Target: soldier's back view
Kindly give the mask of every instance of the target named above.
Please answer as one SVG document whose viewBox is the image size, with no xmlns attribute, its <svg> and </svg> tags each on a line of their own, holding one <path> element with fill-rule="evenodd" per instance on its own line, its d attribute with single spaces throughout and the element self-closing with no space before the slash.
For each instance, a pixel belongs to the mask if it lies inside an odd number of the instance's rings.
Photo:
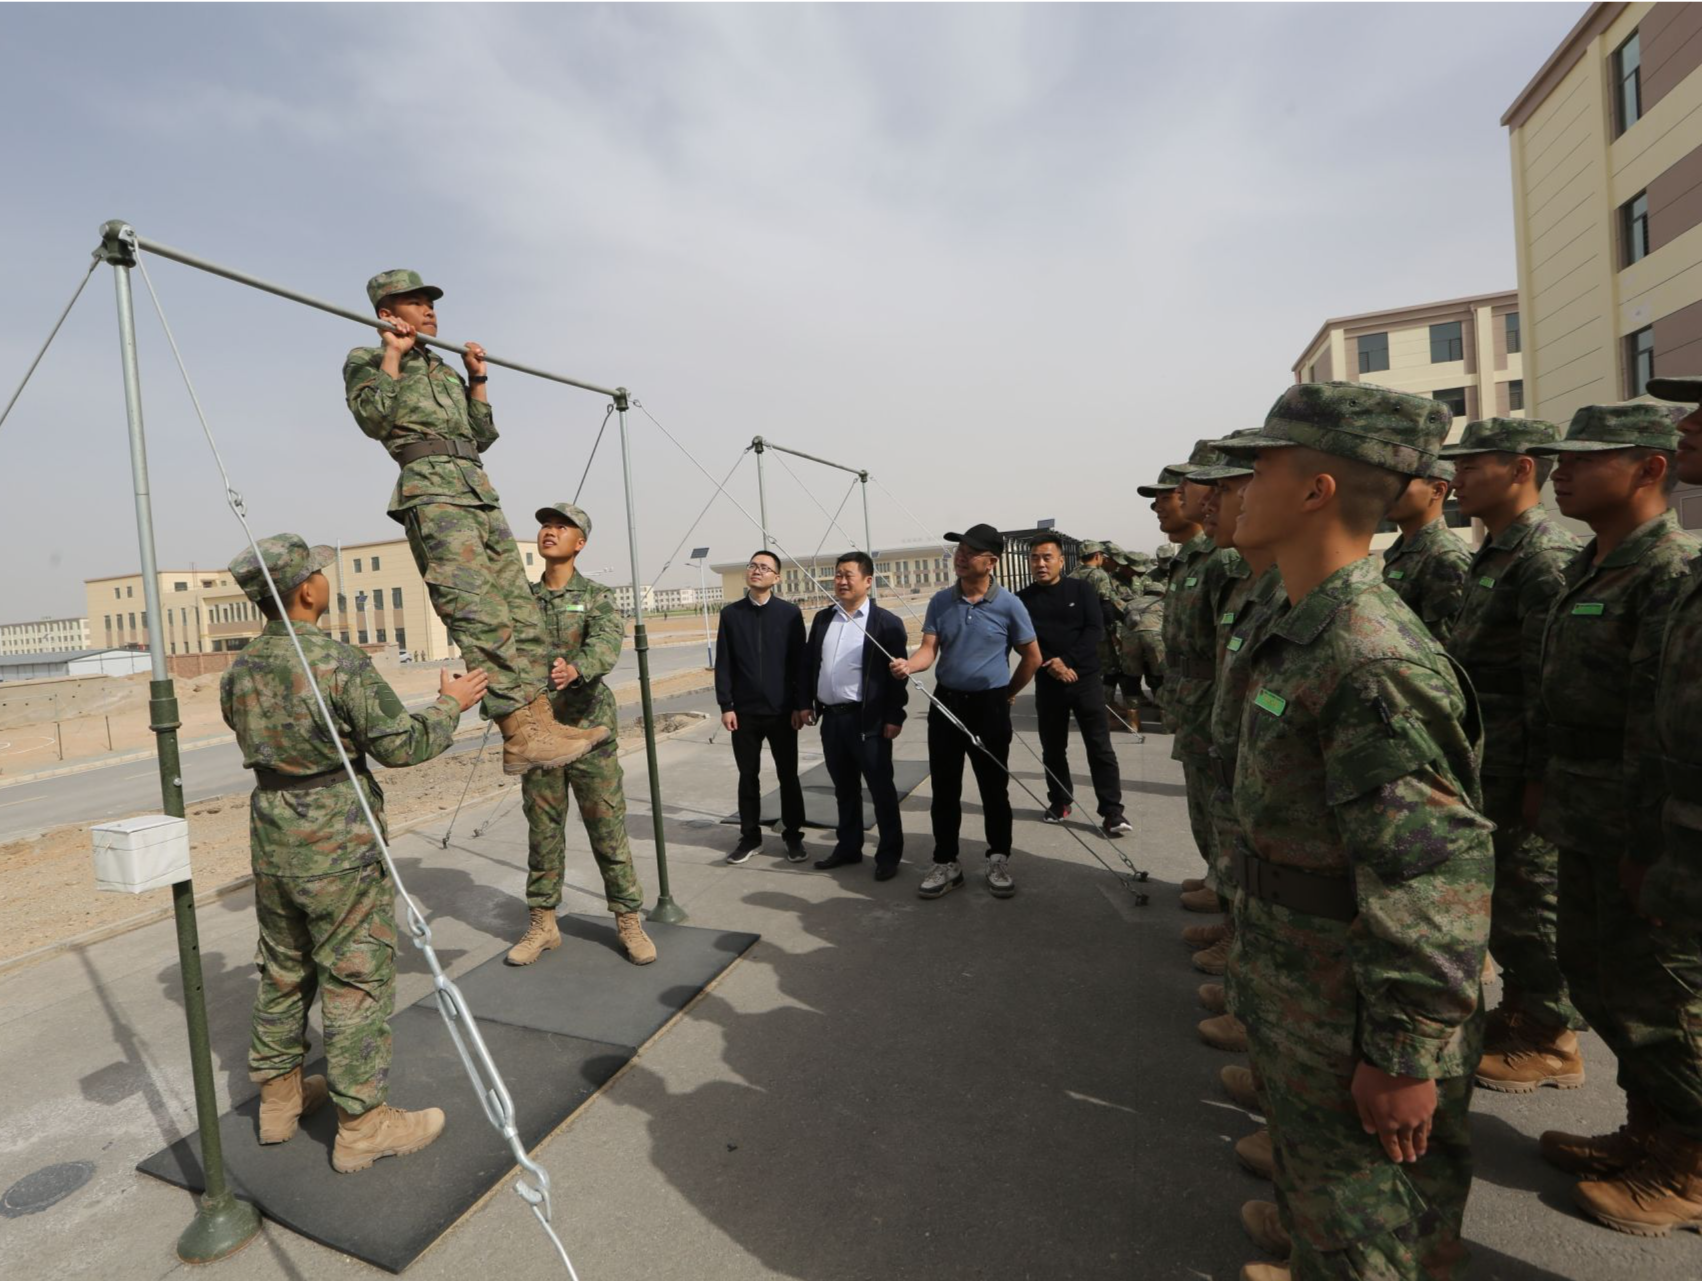
<svg viewBox="0 0 1702 1281">
<path fill-rule="evenodd" d="M 260 555 L 288 611 L 280 619 L 252 549 L 229 565 L 236 582 L 269 619 L 259 636 L 244 649 L 221 680 L 221 710 L 256 778 L 250 804 L 250 837 L 259 933 L 256 961 L 260 980 L 253 1013 L 249 1063 L 251 1078 L 261 1085 L 260 1141 L 268 1145 L 292 1138 L 300 1117 L 331 1097 L 339 1112 L 332 1164 L 341 1173 L 365 1169 L 379 1158 L 416 1152 L 437 1137 L 445 1122 L 440 1109 L 406 1112 L 387 1105 L 396 943 L 393 890 L 379 848 L 301 672 L 291 632 L 300 644 L 375 817 L 383 823 L 383 794 L 367 769 L 367 754 L 391 767 L 423 763 L 448 749 L 463 711 L 475 705 L 487 687 L 482 671 L 442 679 L 438 701 L 411 716 L 365 654 L 324 634 L 315 623 L 330 602 L 331 589 L 321 570 L 335 554 L 288 533 L 259 540 Z M 302 1078 L 309 1010 L 316 994 L 321 998 L 328 1078 Z"/>
</svg>

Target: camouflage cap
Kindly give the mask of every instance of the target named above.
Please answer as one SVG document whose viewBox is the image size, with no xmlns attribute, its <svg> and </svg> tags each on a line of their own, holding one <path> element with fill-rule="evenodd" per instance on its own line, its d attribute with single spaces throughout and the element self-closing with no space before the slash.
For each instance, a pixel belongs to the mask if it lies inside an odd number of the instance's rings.
<svg viewBox="0 0 1702 1281">
<path fill-rule="evenodd" d="M 1407 476 L 1425 475 L 1436 458 L 1453 417 L 1447 407 L 1434 399 L 1368 384 L 1331 382 L 1297 384 L 1287 389 L 1270 410 L 1263 428 L 1254 435 L 1218 443 L 1233 457 L 1267 449 L 1299 446 L 1362 462 Z"/>
<path fill-rule="evenodd" d="M 591 532 L 591 523 L 589 518 L 581 508 L 570 502 L 564 501 L 538 509 L 534 516 L 541 525 L 563 520 L 576 527 L 588 538 Z"/>
<path fill-rule="evenodd" d="M 1078 551 L 1081 556 L 1089 556 L 1104 553 L 1105 547 L 1101 542 L 1094 540 L 1084 540 L 1079 544 Z"/>
<path fill-rule="evenodd" d="M 443 290 L 435 286 L 426 285 L 417 271 L 405 269 L 394 269 L 377 274 L 367 282 L 366 290 L 371 304 L 375 307 L 386 298 L 401 294 L 416 292 L 424 292 L 434 301 L 443 296 Z"/>
<path fill-rule="evenodd" d="M 298 534 L 285 533 L 256 540 L 260 555 L 280 596 L 286 596 L 314 574 L 337 559 L 335 549 L 326 545 L 309 546 Z M 271 599 L 265 576 L 261 571 L 261 562 L 251 548 L 243 550 L 228 566 L 237 584 L 251 601 L 260 604 Z"/>
<path fill-rule="evenodd" d="M 1494 452 L 1527 454 L 1532 446 L 1551 443 L 1559 437 L 1559 428 L 1545 420 L 1493 417 L 1469 423 L 1459 441 L 1442 449 L 1441 454 L 1444 458 L 1455 458 L 1466 455 Z"/>
<path fill-rule="evenodd" d="M 1161 472 L 1157 481 L 1151 485 L 1137 487 L 1137 494 L 1147 497 L 1156 497 L 1161 493 L 1170 492 L 1177 488 L 1187 467 L 1185 464 L 1164 467 Z"/>
<path fill-rule="evenodd" d="M 1452 484 L 1455 479 L 1455 468 L 1453 463 L 1439 457 L 1431 463 L 1428 469 L 1424 474 L 1424 479 L 1437 480 L 1442 480 Z"/>
<path fill-rule="evenodd" d="M 1647 384 L 1647 393 L 1662 400 L 1686 404 L 1702 404 L 1702 376 L 1651 378 Z"/>
<path fill-rule="evenodd" d="M 1207 442 L 1216 452 L 1220 461 L 1216 464 L 1202 467 L 1192 473 L 1188 478 L 1195 483 L 1210 483 L 1225 479 L 1253 475 L 1252 467 L 1240 459 L 1233 459 L 1223 452 L 1224 443 L 1258 434 L 1259 429 L 1247 428 L 1233 432 L 1225 439 Z"/>
<path fill-rule="evenodd" d="M 1222 457 L 1215 447 L 1216 442 L 1210 439 L 1202 439 L 1195 442 L 1187 463 L 1173 467 L 1182 478 L 1191 478 L 1194 473 L 1203 468 L 1220 465 L 1223 461 Z"/>
<path fill-rule="evenodd" d="M 1677 422 L 1685 415 L 1677 408 L 1645 402 L 1584 406 L 1575 413 L 1563 439 L 1527 448 L 1527 453 L 1539 455 L 1579 452 L 1600 452 L 1633 448 L 1648 448 L 1671 451 L 1677 448 Z"/>
</svg>

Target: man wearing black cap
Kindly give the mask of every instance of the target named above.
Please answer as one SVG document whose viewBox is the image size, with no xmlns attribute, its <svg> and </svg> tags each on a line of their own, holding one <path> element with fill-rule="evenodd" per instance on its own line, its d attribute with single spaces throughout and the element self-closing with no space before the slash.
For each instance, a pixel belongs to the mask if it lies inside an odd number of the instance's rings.
<svg viewBox="0 0 1702 1281">
<path fill-rule="evenodd" d="M 1004 547 L 1003 535 L 983 522 L 945 538 L 957 544 L 953 560 L 958 583 L 935 594 L 926 610 L 923 639 L 914 656 L 893 660 L 890 670 L 901 680 L 938 664 L 935 697 L 928 719 L 929 764 L 933 791 L 930 813 L 935 844 L 934 866 L 919 888 L 920 897 L 937 898 L 964 884 L 958 861 L 963 765 L 967 755 L 974 771 L 984 810 L 989 890 L 998 898 L 1016 892 L 1008 867 L 1013 835 L 1006 764 L 1011 736 L 1010 705 L 1042 664 L 1034 627 L 1022 602 L 991 579 Z M 1009 668 L 1009 653 L 1014 647 L 1021 657 L 1014 675 Z M 984 750 L 977 750 L 964 732 L 978 737 Z"/>
</svg>

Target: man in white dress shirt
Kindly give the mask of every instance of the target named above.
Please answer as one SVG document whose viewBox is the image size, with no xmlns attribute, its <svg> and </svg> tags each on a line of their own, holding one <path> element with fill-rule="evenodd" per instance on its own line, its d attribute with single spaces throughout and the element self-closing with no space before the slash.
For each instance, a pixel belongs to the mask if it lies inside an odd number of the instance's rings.
<svg viewBox="0 0 1702 1281">
<path fill-rule="evenodd" d="M 820 611 L 811 623 L 799 696 L 798 726 L 820 721 L 825 762 L 834 784 L 838 813 L 835 847 L 829 856 L 813 864 L 824 870 L 863 861 L 863 783 L 873 802 L 878 833 L 874 878 L 880 882 L 895 877 L 902 854 L 903 836 L 893 770 L 892 743 L 901 731 L 908 694 L 906 683 L 890 675 L 890 660 L 906 652 L 906 630 L 897 616 L 875 604 L 868 596 L 873 585 L 873 562 L 865 552 L 853 551 L 837 560 L 834 581 L 836 604 Z"/>
</svg>

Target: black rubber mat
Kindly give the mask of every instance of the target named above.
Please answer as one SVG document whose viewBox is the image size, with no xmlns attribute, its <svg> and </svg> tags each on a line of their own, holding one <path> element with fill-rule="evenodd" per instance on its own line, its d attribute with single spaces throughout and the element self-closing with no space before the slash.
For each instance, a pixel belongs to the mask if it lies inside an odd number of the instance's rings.
<svg viewBox="0 0 1702 1281">
<path fill-rule="evenodd" d="M 834 830 L 837 826 L 837 805 L 832 782 L 824 762 L 801 773 L 800 780 L 804 795 L 807 826 Z M 895 785 L 901 802 L 928 777 L 928 768 L 926 760 L 894 760 Z M 781 820 L 779 789 L 775 787 L 761 796 L 761 821 L 765 826 Z M 875 823 L 873 809 L 865 785 L 863 803 L 863 825 L 865 831 L 873 830 Z M 720 820 L 724 824 L 738 825 L 740 816 L 735 812 Z M 764 765 L 765 777 L 772 778 L 772 770 L 765 758 Z"/>
<path fill-rule="evenodd" d="M 441 1107 L 447 1115 L 446 1131 L 429 1148 L 408 1157 L 382 1160 L 359 1174 L 338 1174 L 329 1165 L 336 1115 L 329 1103 L 309 1119 L 289 1143 L 262 1148 L 257 1142 L 257 1096 L 219 1118 L 226 1165 L 231 1184 L 267 1217 L 333 1249 L 398 1274 L 514 1169 L 509 1150 L 487 1121 L 431 995 L 392 1018 L 395 1049 L 389 1100 L 400 1108 Z M 648 967 L 629 964 L 615 939 L 611 917 L 561 917 L 563 946 L 528 968 L 506 967 L 500 954 L 456 981 L 477 1014 L 480 1032 L 508 1085 L 522 1142 L 531 1150 L 577 1109 L 659 1029 L 757 940 L 754 934 L 648 924 L 660 957 Z M 138 1170 L 194 1192 L 204 1190 L 197 1137 L 193 1133 L 139 1163 Z M 323 1071 L 322 1059 L 307 1070 Z"/>
</svg>

